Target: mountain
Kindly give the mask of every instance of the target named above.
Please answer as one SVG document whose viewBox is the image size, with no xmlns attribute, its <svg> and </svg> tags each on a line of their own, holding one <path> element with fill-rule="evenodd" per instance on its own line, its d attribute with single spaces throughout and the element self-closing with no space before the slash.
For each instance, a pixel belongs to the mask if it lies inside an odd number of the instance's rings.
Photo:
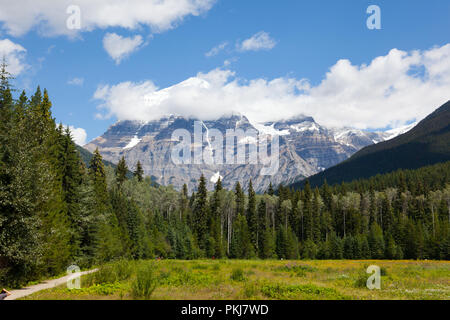
<svg viewBox="0 0 450 320">
<path fill-rule="evenodd" d="M 279 136 L 279 172 L 272 176 L 261 175 L 262 164 L 249 164 L 248 160 L 240 165 L 226 164 L 222 165 L 210 164 L 174 164 L 171 158 L 172 148 L 179 143 L 172 140 L 172 133 L 178 129 L 187 129 L 193 141 L 195 119 L 172 115 L 153 121 L 120 121 L 113 125 L 101 136 L 88 143 L 85 148 L 92 151 L 98 147 L 104 159 L 116 163 L 123 155 L 132 170 L 139 159 L 142 164 L 144 171 L 158 183 L 164 185 L 172 185 L 179 190 L 185 182 L 191 190 L 195 188 L 199 177 L 204 174 L 208 182 L 208 188 L 212 189 L 217 179 L 221 177 L 225 188 L 232 188 L 237 181 L 248 183 L 251 178 L 255 189 L 259 192 L 266 190 L 271 182 L 273 185 L 294 183 L 300 179 L 310 176 L 344 161 L 363 147 L 385 140 L 386 132 L 367 132 L 348 128 L 342 129 L 330 129 L 317 124 L 312 117 L 302 116 L 277 122 L 251 123 L 244 115 L 231 114 L 212 121 L 201 121 L 201 132 L 206 138 L 213 128 L 223 133 L 223 141 L 226 141 L 226 130 L 242 130 L 248 134 L 248 130 L 254 130 L 262 136 L 275 135 Z M 211 146 L 211 141 L 204 139 L 202 145 L 192 144 L 192 149 L 199 148 L 206 152 Z M 245 136 L 237 141 L 238 145 L 255 144 L 253 136 Z M 249 146 L 247 146 L 245 153 L 248 159 Z M 239 148 L 235 147 L 232 153 L 237 154 Z M 225 143 L 222 154 L 226 154 Z M 270 150 L 271 142 L 266 144 Z"/>
<path fill-rule="evenodd" d="M 331 184 L 358 179 L 371 177 L 377 174 L 381 174 L 391 172 L 400 169 L 414 169 L 450 160 L 450 100 L 410 130 L 389 140 L 365 147 L 347 160 L 335 166 L 308 178 L 312 186 L 321 185 L 325 179 Z M 407 130 L 407 127 L 401 130 L 386 132 L 388 138 L 393 134 Z M 294 188 L 302 186 L 303 182 L 293 184 Z"/>
</svg>

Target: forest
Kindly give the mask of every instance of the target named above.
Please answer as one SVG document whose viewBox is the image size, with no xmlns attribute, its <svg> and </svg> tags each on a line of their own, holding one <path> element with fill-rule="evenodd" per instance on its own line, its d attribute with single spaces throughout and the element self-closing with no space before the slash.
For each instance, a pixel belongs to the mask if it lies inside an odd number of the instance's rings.
<svg viewBox="0 0 450 320">
<path fill-rule="evenodd" d="M 208 192 L 204 175 L 199 180 L 197 190 L 188 190 L 185 185 L 180 193 L 171 187 L 155 185 L 143 172 L 141 164 L 127 164 L 123 158 L 115 168 L 105 165 L 98 149 L 86 166 L 71 136 L 70 130 L 55 122 L 51 112 L 52 104 L 48 92 L 39 88 L 29 98 L 23 90 L 16 100 L 10 77 L 4 63 L 0 71 L 0 285 L 20 286 L 31 280 L 62 274 L 72 263 L 84 268 L 120 259 L 244 259 L 421 259 L 450 260 L 450 186 L 449 181 L 450 163 L 443 163 L 415 170 L 402 170 L 364 180 L 330 186 L 326 182 L 319 188 L 311 188 L 307 182 L 300 191 L 285 186 L 271 187 L 263 194 L 255 194 L 250 180 L 248 190 L 243 190 L 239 182 L 232 191 L 223 189 L 219 179 L 213 192 Z M 129 178 L 129 166 L 136 168 Z"/>
</svg>

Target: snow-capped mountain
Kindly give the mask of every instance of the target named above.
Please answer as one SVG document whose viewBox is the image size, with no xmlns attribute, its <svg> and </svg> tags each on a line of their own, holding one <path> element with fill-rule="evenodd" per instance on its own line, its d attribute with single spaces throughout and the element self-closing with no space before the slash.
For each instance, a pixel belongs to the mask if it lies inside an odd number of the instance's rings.
<svg viewBox="0 0 450 320">
<path fill-rule="evenodd" d="M 176 143 L 170 139 L 175 129 L 186 129 L 193 137 L 195 119 L 171 115 L 155 121 L 120 121 L 113 125 L 101 136 L 95 139 L 84 147 L 93 152 L 97 147 L 106 161 L 117 162 L 123 155 L 132 170 L 139 159 L 146 173 L 162 185 L 172 185 L 179 190 L 185 182 L 191 190 L 196 187 L 198 179 L 203 172 L 208 183 L 208 188 L 212 189 L 214 184 L 220 176 L 225 187 L 232 188 L 238 180 L 245 186 L 251 178 L 256 191 L 265 191 L 271 181 L 273 185 L 292 183 L 300 177 L 307 177 L 339 163 L 348 158 L 363 147 L 386 140 L 404 132 L 407 127 L 385 132 L 370 132 L 348 128 L 338 129 L 329 129 L 315 122 L 313 118 L 302 116 L 282 121 L 262 123 L 252 123 L 244 116 L 236 113 L 213 121 L 202 121 L 202 132 L 207 138 L 209 130 L 216 129 L 223 133 L 225 142 L 227 129 L 240 129 L 246 132 L 251 129 L 262 135 L 277 135 L 279 139 L 279 172 L 272 176 L 265 176 L 260 173 L 263 165 L 259 164 L 226 164 L 190 164 L 176 165 L 171 158 L 172 149 Z M 253 136 L 247 136 L 237 142 L 245 145 L 255 143 Z M 202 147 L 192 144 L 192 148 L 200 147 L 203 151 L 211 147 L 211 141 L 204 139 Z M 245 153 L 248 159 L 248 146 Z M 223 155 L 226 152 L 224 143 Z M 234 154 L 238 153 L 235 147 Z"/>
</svg>

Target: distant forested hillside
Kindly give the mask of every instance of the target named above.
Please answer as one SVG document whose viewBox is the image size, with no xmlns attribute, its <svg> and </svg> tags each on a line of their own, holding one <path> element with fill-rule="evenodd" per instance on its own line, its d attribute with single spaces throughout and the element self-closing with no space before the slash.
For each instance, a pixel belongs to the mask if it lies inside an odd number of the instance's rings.
<svg viewBox="0 0 450 320">
<path fill-rule="evenodd" d="M 319 186 L 326 180 L 331 184 L 351 181 L 356 179 L 367 178 L 379 174 L 391 172 L 400 169 L 414 169 L 433 164 L 443 162 L 450 161 L 450 101 L 431 114 L 410 131 L 391 140 L 366 147 L 355 154 L 347 160 L 339 164 L 313 176 L 308 178 L 309 181 L 312 186 Z M 293 187 L 300 187 L 304 184 L 304 180 L 293 185 Z"/>
</svg>

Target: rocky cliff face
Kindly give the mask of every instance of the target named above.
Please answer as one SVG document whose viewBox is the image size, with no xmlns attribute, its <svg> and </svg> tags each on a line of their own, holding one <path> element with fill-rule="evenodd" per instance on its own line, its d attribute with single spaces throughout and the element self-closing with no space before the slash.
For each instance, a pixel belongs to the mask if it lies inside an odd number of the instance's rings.
<svg viewBox="0 0 450 320">
<path fill-rule="evenodd" d="M 93 152 L 97 147 L 106 161 L 117 162 L 123 155 L 132 170 L 138 161 L 142 163 L 145 173 L 153 178 L 157 183 L 164 185 L 172 185 L 179 190 L 185 182 L 191 190 L 195 189 L 199 177 L 204 174 L 208 182 L 208 188 L 212 189 L 217 179 L 221 177 L 224 187 L 232 188 L 238 180 L 246 187 L 246 183 L 251 179 L 256 190 L 260 192 L 266 190 L 270 182 L 274 185 L 292 183 L 300 177 L 307 177 L 339 163 L 346 159 L 361 148 L 384 140 L 391 133 L 368 132 L 346 128 L 342 129 L 330 129 L 320 126 L 310 117 L 300 117 L 284 121 L 256 124 L 250 123 L 246 117 L 241 115 L 232 115 L 213 121 L 201 121 L 201 132 L 204 138 L 201 144 L 194 143 L 194 126 L 197 120 L 175 116 L 171 116 L 155 121 L 144 122 L 136 121 L 121 121 L 113 125 L 101 136 L 95 139 L 84 147 Z M 211 151 L 215 156 L 217 152 L 210 144 L 216 140 L 208 135 L 215 129 L 223 134 L 223 155 L 226 154 L 226 144 L 227 130 L 241 130 L 245 135 L 235 139 L 236 145 L 231 150 L 235 156 L 238 152 L 238 145 L 245 145 L 246 163 L 234 164 L 175 164 L 172 160 L 172 150 L 180 142 L 171 139 L 175 129 L 185 129 L 192 137 L 191 151 L 197 148 L 206 153 Z M 262 163 L 252 164 L 248 160 L 250 147 L 256 143 L 254 137 L 249 134 L 253 130 L 259 134 L 260 141 L 264 140 L 269 150 L 272 146 L 269 137 L 275 136 L 279 137 L 279 169 L 276 175 L 261 175 Z"/>
</svg>

